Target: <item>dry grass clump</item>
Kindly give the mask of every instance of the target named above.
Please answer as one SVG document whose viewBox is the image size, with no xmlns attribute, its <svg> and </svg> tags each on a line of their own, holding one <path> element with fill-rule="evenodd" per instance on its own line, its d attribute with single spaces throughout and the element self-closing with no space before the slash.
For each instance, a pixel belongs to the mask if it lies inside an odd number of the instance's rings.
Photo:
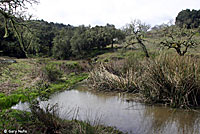
<svg viewBox="0 0 200 134">
<path fill-rule="evenodd" d="M 200 67 L 200 60 L 191 56 L 181 56 L 169 54 L 163 54 L 158 57 L 154 59 L 145 59 L 138 61 L 135 59 L 131 59 L 118 62 L 118 61 L 113 62 L 105 64 L 101 64 L 95 68 L 90 74 L 90 80 L 92 84 L 94 89 L 106 91 L 132 92 L 138 92 L 143 95 L 146 101 L 152 103 L 160 103 L 169 105 L 173 107 L 182 107 L 186 108 L 191 107 L 195 107 L 200 105 Z"/>
<path fill-rule="evenodd" d="M 200 104 L 200 67 L 199 69 L 200 64 L 200 60 L 187 56 L 169 55 L 162 55 L 158 58 L 154 60 L 149 61 L 144 64 L 145 68 L 145 72 L 143 73 L 142 80 L 140 84 L 140 90 L 142 94 L 146 97 L 148 101 L 153 102 L 159 103 L 159 102 L 163 103 L 168 104 L 173 107 L 184 107 L 199 106 Z"/>
<path fill-rule="evenodd" d="M 98 90 L 109 91 L 113 91 L 130 92 L 134 93 L 138 92 L 137 78 L 139 77 L 139 72 L 141 72 L 137 70 L 139 65 L 140 64 L 134 64 L 132 65 L 128 63 L 131 62 L 127 60 L 125 61 L 117 61 L 109 63 L 102 64 L 102 63 L 95 67 L 90 73 L 90 81 L 92 84 L 93 88 L 97 89 Z"/>
</svg>

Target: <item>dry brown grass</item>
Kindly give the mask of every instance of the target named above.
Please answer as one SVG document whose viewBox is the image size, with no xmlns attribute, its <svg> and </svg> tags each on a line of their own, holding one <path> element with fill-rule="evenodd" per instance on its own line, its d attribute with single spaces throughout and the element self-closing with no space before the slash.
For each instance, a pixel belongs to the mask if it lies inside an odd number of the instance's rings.
<svg viewBox="0 0 200 134">
<path fill-rule="evenodd" d="M 94 89 L 106 91 L 132 92 L 138 92 L 144 96 L 146 102 L 151 103 L 160 103 L 169 105 L 173 107 L 184 107 L 184 108 L 200 106 L 200 67 L 200 59 L 190 56 L 181 56 L 170 54 L 163 54 L 154 59 L 144 59 L 140 61 L 133 59 L 127 61 L 123 61 L 104 64 L 101 64 L 95 68 L 90 74 L 90 79 Z"/>
<path fill-rule="evenodd" d="M 153 102 L 159 102 L 168 104 L 172 106 L 173 107 L 185 107 L 198 106 L 200 105 L 200 101 L 199 97 L 200 93 L 200 61 L 199 59 L 188 56 L 181 56 L 175 55 L 169 54 L 171 55 L 162 55 L 158 58 L 154 60 L 149 61 L 144 64 L 145 68 L 145 72 L 143 73 L 143 77 L 140 86 L 141 84 L 140 89 L 147 99 L 148 101 Z"/>
<path fill-rule="evenodd" d="M 32 86 L 39 81 L 41 76 L 40 73 L 40 67 L 36 62 L 35 60 L 29 59 L 30 60 L 24 59 L 16 59 L 17 61 L 17 63 L 7 64 L 9 63 L 5 64 L 5 63 L 0 65 L 0 92 L 3 93 L 7 94 L 7 95 L 16 90 L 20 88 L 28 88 L 31 86 Z"/>
<path fill-rule="evenodd" d="M 121 61 L 116 61 L 109 63 L 102 64 L 102 63 L 96 66 L 90 73 L 90 81 L 93 87 L 94 88 L 100 90 L 107 91 L 111 91 L 130 92 L 134 93 L 138 92 L 138 90 L 137 79 L 135 78 L 139 77 L 139 73 L 137 73 L 137 71 L 138 67 L 136 65 L 137 63 L 133 65 L 131 65 L 130 61 L 126 60 L 119 60 Z M 139 64 L 138 65 L 139 67 Z M 131 66 L 133 67 L 130 67 Z"/>
</svg>

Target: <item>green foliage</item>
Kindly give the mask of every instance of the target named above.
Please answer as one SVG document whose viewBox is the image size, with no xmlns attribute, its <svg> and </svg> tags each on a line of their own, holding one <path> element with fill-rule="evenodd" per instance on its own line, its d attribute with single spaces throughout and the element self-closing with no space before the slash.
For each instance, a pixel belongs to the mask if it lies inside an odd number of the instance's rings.
<svg viewBox="0 0 200 134">
<path fill-rule="evenodd" d="M 50 59 L 46 58 L 40 58 L 38 59 L 21 59 L 17 60 L 17 63 L 13 64 L 2 64 L 0 67 L 0 84 L 2 85 L 0 91 L 0 109 L 3 108 L 8 108 L 16 104 L 20 101 L 24 102 L 30 100 L 31 100 L 39 96 L 46 97 L 57 91 L 62 91 L 67 89 L 74 84 L 87 78 L 87 74 L 83 73 L 86 68 L 87 70 L 87 65 L 84 64 L 80 62 L 80 63 L 76 61 L 50 61 Z M 77 72 L 76 73 L 71 74 L 69 74 L 73 72 Z"/>
<path fill-rule="evenodd" d="M 39 96 L 44 97 L 48 97 L 53 93 L 57 91 L 62 91 L 67 89 L 77 83 L 89 77 L 87 73 L 83 73 L 79 75 L 77 75 L 73 74 L 69 75 L 67 80 L 64 82 L 56 83 L 48 85 L 45 85 L 45 83 L 43 83 L 35 89 L 34 88 L 30 89 L 23 89 L 25 90 L 20 89 L 14 92 L 13 93 L 13 94 L 7 96 L 3 94 L 0 94 L 0 110 L 3 109 L 9 108 L 14 105 L 20 102 L 20 101 L 24 102 L 27 101 L 32 100 L 37 97 Z"/>
<path fill-rule="evenodd" d="M 28 100 L 27 96 L 26 96 L 22 94 L 11 94 L 13 95 L 5 96 L 0 98 L 0 106 L 1 108 L 0 109 L 3 109 L 8 108 L 18 103 L 19 103 L 20 100 L 25 101 L 26 100 L 27 101 Z"/>
<path fill-rule="evenodd" d="M 70 40 L 72 35 L 73 35 L 71 30 L 69 29 L 70 30 L 66 29 L 61 29 L 63 30 L 60 30 L 58 34 L 57 34 L 53 40 L 53 44 L 52 53 L 54 58 L 59 59 L 68 59 L 71 55 L 71 45 Z"/>
<path fill-rule="evenodd" d="M 0 98 L 5 97 L 5 94 L 1 93 L 0 94 Z"/>
<path fill-rule="evenodd" d="M 16 110 L 6 109 L 8 110 L 4 110 L 0 111 L 0 128 L 1 128 L 0 132 L 5 129 L 7 130 L 11 129 L 10 130 L 22 129 L 20 128 L 21 126 L 26 127 L 26 125 L 31 124 L 30 121 L 31 123 L 31 114 L 27 112 Z"/>
<path fill-rule="evenodd" d="M 188 28 L 189 29 L 194 28 L 198 28 L 200 25 L 199 18 L 200 20 L 200 10 L 193 10 L 188 9 L 184 10 L 181 10 L 183 11 L 179 12 L 176 18 L 176 23 L 175 21 L 176 25 L 177 25 L 183 28 L 184 27 Z"/>
<path fill-rule="evenodd" d="M 184 28 L 176 27 L 178 26 L 172 25 L 174 26 L 169 26 L 165 28 L 165 35 L 163 39 L 160 43 L 161 47 L 167 47 L 169 49 L 175 49 L 177 53 L 181 56 L 185 55 L 187 53 L 188 49 L 197 47 L 198 45 L 197 39 L 195 37 L 197 32 L 196 30 L 192 30 Z"/>
<path fill-rule="evenodd" d="M 76 83 L 88 78 L 88 74 L 86 73 L 82 73 L 78 75 L 74 74 L 76 73 L 72 73 L 68 76 L 70 77 L 65 81 L 71 86 L 74 85 Z"/>
<path fill-rule="evenodd" d="M 47 79 L 52 82 L 58 81 L 62 76 L 62 72 L 58 69 L 56 65 L 51 63 L 46 64 L 43 68 L 43 72 Z"/>
<path fill-rule="evenodd" d="M 124 35 L 122 31 L 118 29 L 115 28 L 114 25 L 110 25 L 108 24 L 105 26 L 96 26 L 91 28 L 89 27 L 80 26 L 75 30 L 74 35 L 71 40 L 71 46 L 72 54 L 75 56 L 79 55 L 81 57 L 89 53 L 95 49 L 93 48 L 97 48 L 98 50 L 103 49 L 107 46 L 111 44 L 113 45 L 114 41 L 116 43 L 117 40 L 122 40 L 124 37 Z"/>
<path fill-rule="evenodd" d="M 29 20 L 22 23 L 27 27 L 20 26 L 22 25 L 16 27 L 19 37 L 23 41 L 19 42 L 18 37 L 15 32 L 9 31 L 9 37 L 0 39 L 0 50 L 2 50 L 4 55 L 19 57 L 27 57 L 25 56 L 34 57 L 49 57 L 51 56 L 57 59 L 82 58 L 87 57 L 93 49 L 103 49 L 107 46 L 111 44 L 113 48 L 113 43 L 117 43 L 125 37 L 124 33 L 119 29 L 115 28 L 115 26 L 108 24 L 105 26 L 98 26 L 92 27 L 83 25 L 76 27 L 70 25 L 66 25 L 54 23 L 49 23 L 42 20 Z M 1 33 L 0 37 L 3 37 L 4 33 L 4 27 L 0 26 Z M 0 14 L 0 22 L 2 16 Z M 2 20 L 3 22 L 3 17 Z"/>
</svg>

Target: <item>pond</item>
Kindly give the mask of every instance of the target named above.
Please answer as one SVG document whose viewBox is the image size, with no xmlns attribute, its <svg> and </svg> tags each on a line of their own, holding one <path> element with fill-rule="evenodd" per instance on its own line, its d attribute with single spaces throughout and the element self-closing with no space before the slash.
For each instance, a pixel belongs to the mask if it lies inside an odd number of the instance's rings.
<svg viewBox="0 0 200 134">
<path fill-rule="evenodd" d="M 147 105 L 137 102 L 131 101 L 127 101 L 126 97 L 131 97 L 128 95 L 124 95 L 117 93 L 97 93 L 89 91 L 86 86 L 82 85 L 83 86 L 79 86 L 72 90 L 59 93 L 52 95 L 48 101 L 41 101 L 40 104 L 43 108 L 48 104 L 58 104 L 59 108 L 59 116 L 64 119 L 70 119 L 75 118 L 79 120 L 84 120 L 89 121 L 94 124 L 103 124 L 107 126 L 114 126 L 118 129 L 124 132 L 127 132 L 131 134 L 151 134 L 155 133 L 164 134 L 200 134 L 200 111 L 188 111 L 180 109 L 172 109 L 168 107 L 155 106 L 151 106 Z M 15 109 L 28 110 L 28 103 L 21 103 L 13 107 Z"/>
</svg>

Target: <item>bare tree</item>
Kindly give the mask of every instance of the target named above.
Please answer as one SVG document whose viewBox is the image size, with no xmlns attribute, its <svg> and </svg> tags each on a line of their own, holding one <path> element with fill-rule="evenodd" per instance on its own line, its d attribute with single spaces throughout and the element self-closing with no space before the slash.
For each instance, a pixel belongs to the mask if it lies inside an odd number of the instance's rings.
<svg viewBox="0 0 200 134">
<path fill-rule="evenodd" d="M 13 31 L 18 39 L 21 50 L 23 51 L 26 57 L 27 57 L 27 53 L 25 45 L 23 42 L 22 35 L 18 29 L 24 27 L 26 27 L 27 26 L 23 23 L 26 15 L 24 14 L 26 13 L 28 9 L 28 5 L 36 4 L 40 1 L 38 0 L 1 0 L 0 3 L 0 13 L 3 17 L 4 19 L 4 23 L 5 33 L 4 38 L 8 37 L 9 33 L 8 32 L 8 27 L 10 26 Z"/>
<path fill-rule="evenodd" d="M 139 20 L 135 20 L 133 21 L 129 24 L 126 25 L 123 30 L 125 31 L 126 35 L 126 40 L 125 44 L 128 44 L 124 47 L 126 48 L 131 45 L 134 46 L 135 44 L 139 44 L 142 48 L 146 56 L 146 57 L 150 57 L 149 56 L 148 52 L 144 43 L 145 39 L 144 40 L 145 35 L 150 28 L 150 25 L 143 23 Z"/>
<path fill-rule="evenodd" d="M 198 45 L 197 40 L 193 37 L 195 37 L 196 31 L 193 29 L 191 29 L 181 28 L 174 25 L 173 25 L 165 28 L 164 33 L 164 37 L 162 41 L 160 43 L 161 47 L 165 47 L 169 49 L 175 49 L 177 53 L 181 56 L 184 56 L 187 52 L 189 48 L 193 48 L 197 46 Z"/>
</svg>

